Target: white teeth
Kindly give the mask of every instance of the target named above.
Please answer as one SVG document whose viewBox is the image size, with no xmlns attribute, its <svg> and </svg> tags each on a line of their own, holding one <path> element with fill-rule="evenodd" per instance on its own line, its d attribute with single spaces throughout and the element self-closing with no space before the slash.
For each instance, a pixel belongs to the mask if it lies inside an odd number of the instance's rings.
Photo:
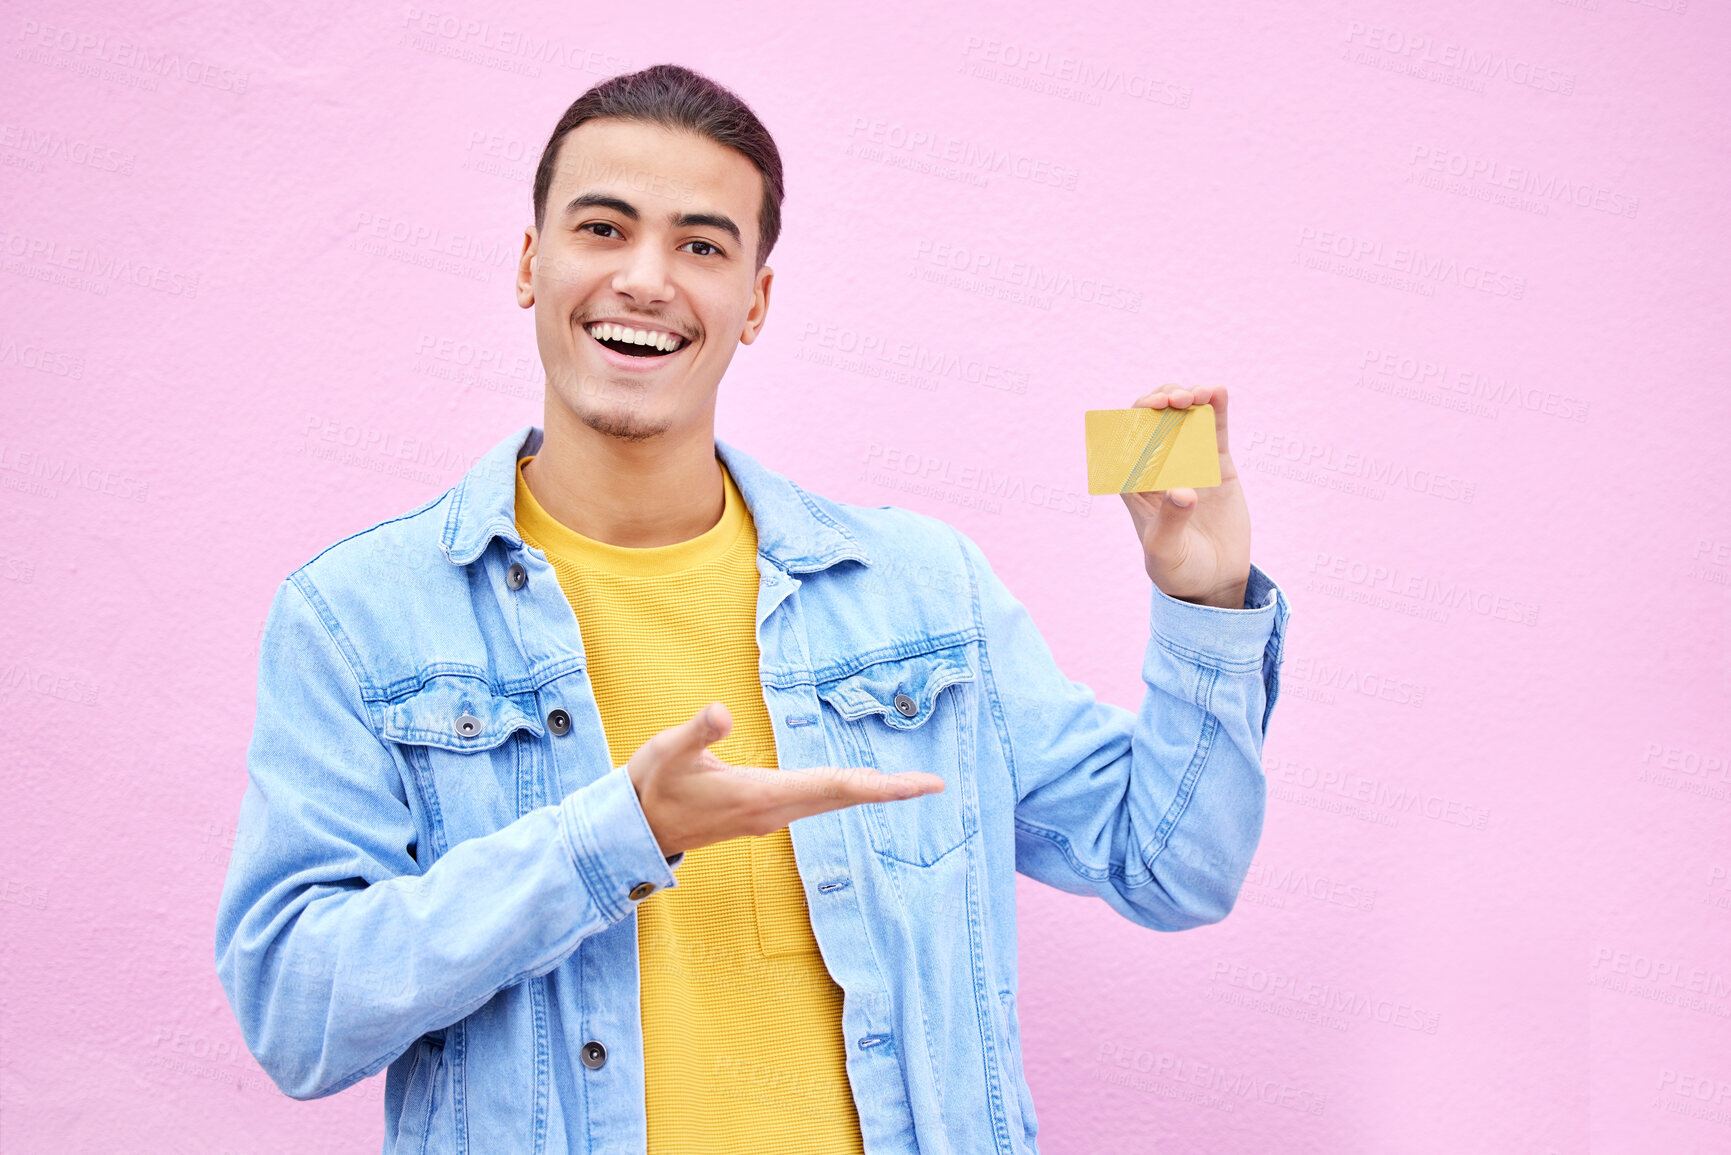
<svg viewBox="0 0 1731 1155">
<path fill-rule="evenodd" d="M 674 351 L 684 345 L 684 339 L 676 335 L 632 328 L 606 322 L 593 324 L 587 328 L 591 336 L 598 340 L 620 341 L 649 346 L 664 352 Z"/>
</svg>

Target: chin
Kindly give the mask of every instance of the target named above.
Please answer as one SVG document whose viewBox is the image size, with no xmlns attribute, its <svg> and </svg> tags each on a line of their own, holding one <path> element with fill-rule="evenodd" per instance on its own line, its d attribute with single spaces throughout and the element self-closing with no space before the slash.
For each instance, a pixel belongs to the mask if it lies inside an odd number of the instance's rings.
<svg viewBox="0 0 1731 1155">
<path fill-rule="evenodd" d="M 575 411 L 580 421 L 595 432 L 611 438 L 631 442 L 643 441 L 665 433 L 673 423 L 664 417 L 646 413 L 634 406 L 601 404 L 577 407 Z"/>
</svg>

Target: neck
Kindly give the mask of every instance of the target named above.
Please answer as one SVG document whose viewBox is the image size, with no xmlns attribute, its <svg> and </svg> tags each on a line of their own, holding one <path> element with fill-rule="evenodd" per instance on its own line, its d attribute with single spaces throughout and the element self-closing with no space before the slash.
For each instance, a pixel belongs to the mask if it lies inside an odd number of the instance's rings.
<svg viewBox="0 0 1731 1155">
<path fill-rule="evenodd" d="M 686 431 L 671 429 L 642 441 L 629 441 L 597 432 L 567 412 L 556 412 L 549 404 L 541 448 L 522 472 L 532 495 L 555 520 L 587 538 L 623 548 L 650 548 L 688 541 L 715 527 L 725 510 L 725 489 L 710 422 Z"/>
</svg>

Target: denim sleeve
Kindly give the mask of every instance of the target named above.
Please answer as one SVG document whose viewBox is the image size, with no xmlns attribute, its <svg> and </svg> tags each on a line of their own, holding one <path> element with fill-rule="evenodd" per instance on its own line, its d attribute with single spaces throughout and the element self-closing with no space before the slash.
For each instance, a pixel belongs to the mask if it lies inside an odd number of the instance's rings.
<svg viewBox="0 0 1731 1155">
<path fill-rule="evenodd" d="M 994 576 L 980 549 L 962 537 L 977 580 L 990 699 L 1015 794 L 1016 870 L 1066 892 L 1098 896 L 1131 921 L 1156 930 L 1180 930 L 1219 921 L 1232 910 L 1261 835 L 1267 794 L 1261 759 L 1264 736 L 1275 703 L 1289 607 L 1283 593 L 1259 567 L 1251 566 L 1244 609 L 1226 610 L 1180 601 L 1151 586 L 1151 628 L 1141 671 L 1145 688 L 1139 713 L 1097 701 L 1091 689 L 1064 676 L 1026 609 Z"/>
<path fill-rule="evenodd" d="M 461 841 L 425 870 L 412 854 L 418 839 L 398 763 L 376 730 L 356 677 L 326 622 L 297 583 L 307 579 L 299 573 L 281 585 L 270 607 L 261 649 L 257 714 L 247 757 L 249 776 L 216 925 L 216 969 L 250 1051 L 286 1095 L 302 1100 L 332 1094 L 379 1071 L 423 1034 L 465 1018 L 503 988 L 549 971 L 569 956 L 584 938 L 620 921 L 637 905 L 628 894 L 638 881 L 669 888 L 677 883 L 657 845 L 623 767 L 489 835 Z"/>
</svg>

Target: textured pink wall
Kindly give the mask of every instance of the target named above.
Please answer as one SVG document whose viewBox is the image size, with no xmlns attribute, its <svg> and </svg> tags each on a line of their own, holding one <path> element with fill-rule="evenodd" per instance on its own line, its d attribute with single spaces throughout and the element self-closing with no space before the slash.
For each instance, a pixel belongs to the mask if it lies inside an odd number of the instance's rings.
<svg viewBox="0 0 1731 1155">
<path fill-rule="evenodd" d="M 1726 366 L 1727 14 L 1686 0 L 1290 5 L 870 4 L 823 16 L 809 6 L 462 4 L 355 11 L 329 2 L 233 13 L 153 1 L 128 6 L 24 2 L 0 16 L 0 790 L 0 1151 L 349 1152 L 379 1144 L 381 1079 L 315 1104 L 287 1101 L 246 1054 L 213 971 L 213 919 L 244 781 L 260 622 L 278 580 L 327 543 L 439 493 L 485 448 L 542 412 L 532 328 L 508 290 L 534 159 L 562 107 L 603 74 L 674 59 L 738 87 L 776 133 L 791 173 L 770 326 L 723 382 L 718 432 L 821 493 L 937 513 L 976 537 L 1043 628 L 1067 672 L 1134 708 L 1149 587 L 1120 501 L 1086 499 L 1080 416 L 1166 382 L 1225 383 L 1262 564 L 1295 605 L 1283 690 L 1266 753 L 1271 795 L 1265 842 L 1238 910 L 1221 926 L 1160 937 L 1080 899 L 1028 884 L 1021 891 L 1026 1059 L 1048 1152 L 1703 1152 L 1731 1150 L 1731 679 Z"/>
</svg>

